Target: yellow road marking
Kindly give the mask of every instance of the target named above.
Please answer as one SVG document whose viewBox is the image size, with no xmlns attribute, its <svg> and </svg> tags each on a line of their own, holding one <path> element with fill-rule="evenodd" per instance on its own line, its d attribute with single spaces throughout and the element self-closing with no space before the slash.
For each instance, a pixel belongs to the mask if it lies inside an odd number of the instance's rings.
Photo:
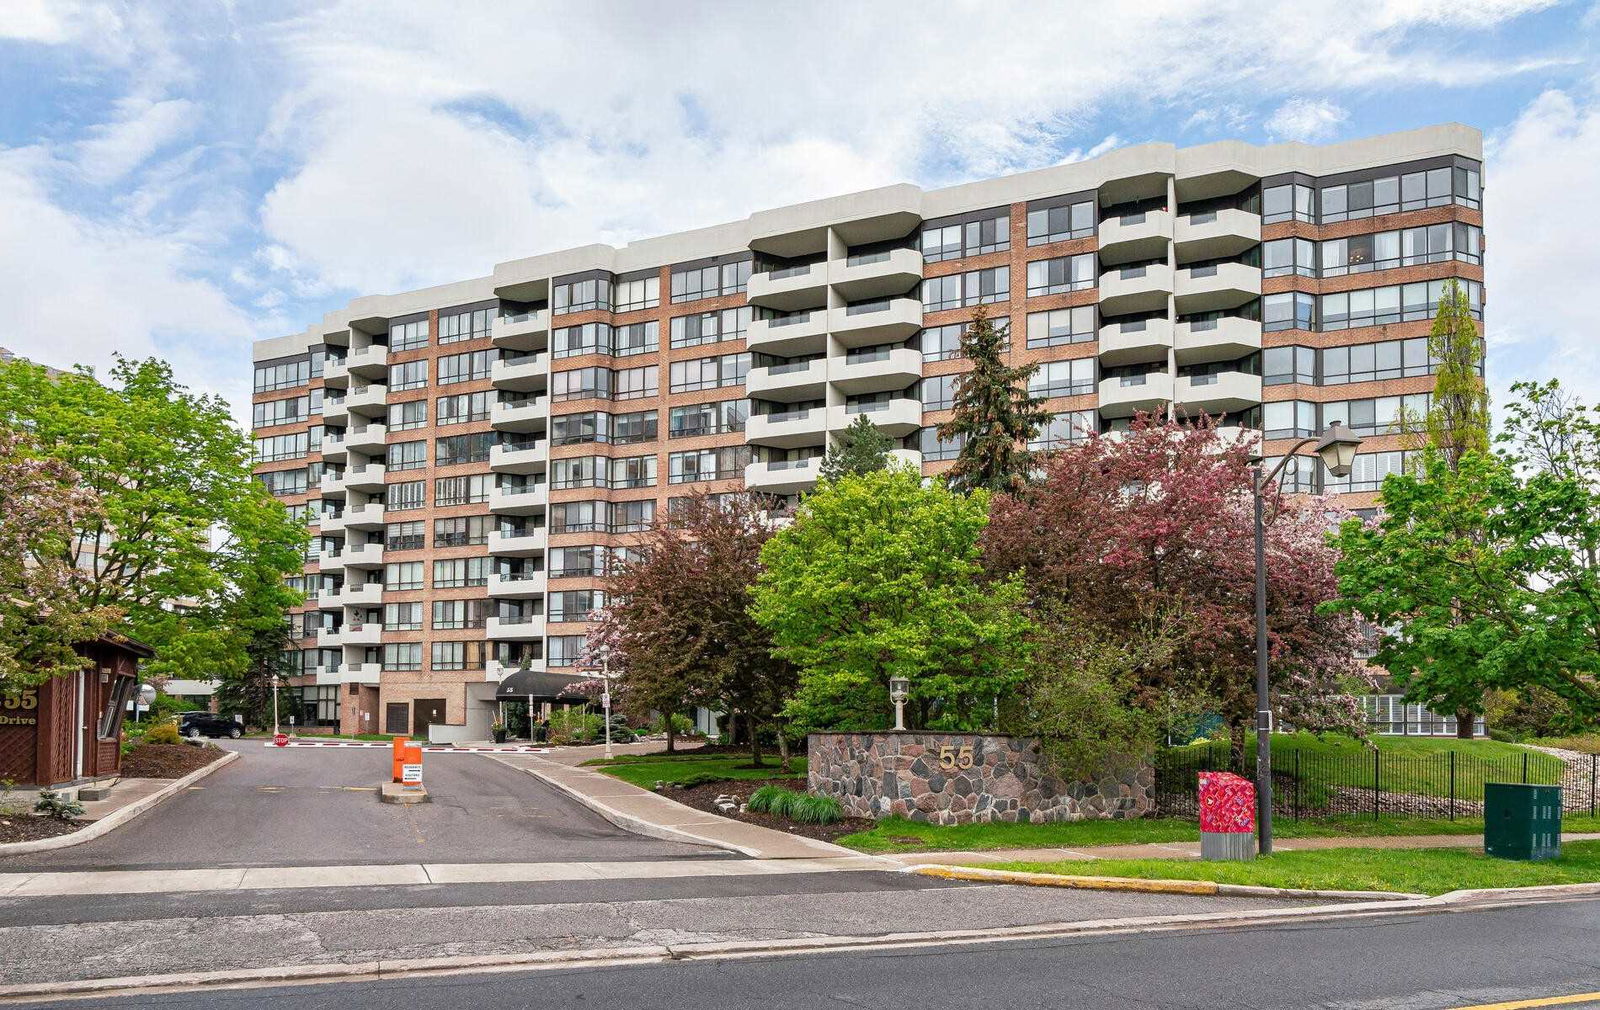
<svg viewBox="0 0 1600 1010">
<path fill-rule="evenodd" d="M 1592 1002 L 1600 1002 L 1600 991 L 1580 994 L 1493 1003 L 1459 1007 L 1453 1010 L 1524 1010 L 1528 1008 L 1563 1006 Z"/>
</svg>

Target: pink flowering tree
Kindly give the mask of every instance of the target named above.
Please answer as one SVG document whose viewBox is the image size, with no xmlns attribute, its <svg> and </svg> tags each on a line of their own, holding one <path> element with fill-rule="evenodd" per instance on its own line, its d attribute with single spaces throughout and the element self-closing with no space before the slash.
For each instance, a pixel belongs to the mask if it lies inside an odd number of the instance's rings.
<svg viewBox="0 0 1600 1010">
<path fill-rule="evenodd" d="M 1209 421 L 1184 426 L 1141 416 L 1129 431 L 1116 436 L 1092 436 L 1043 459 L 1042 478 L 1015 495 L 996 496 L 984 539 L 985 563 L 996 576 L 1020 571 L 1038 620 L 1048 626 L 1070 625 L 1072 638 L 1114 643 L 1120 649 L 1150 637 L 1152 627 L 1160 626 L 1161 649 L 1131 651 L 1145 658 L 1120 688 L 1121 703 L 1154 712 L 1169 696 L 1187 697 L 1224 716 L 1240 751 L 1254 711 L 1254 568 L 1250 446 L 1222 437 Z M 1341 516 L 1325 499 L 1282 495 L 1270 488 L 1265 501 L 1270 675 L 1278 718 L 1301 728 L 1364 733 L 1360 707 L 1351 690 L 1361 687 L 1366 666 L 1354 657 L 1362 638 L 1357 620 L 1319 609 L 1337 596 L 1336 553 L 1326 538 Z"/>
</svg>

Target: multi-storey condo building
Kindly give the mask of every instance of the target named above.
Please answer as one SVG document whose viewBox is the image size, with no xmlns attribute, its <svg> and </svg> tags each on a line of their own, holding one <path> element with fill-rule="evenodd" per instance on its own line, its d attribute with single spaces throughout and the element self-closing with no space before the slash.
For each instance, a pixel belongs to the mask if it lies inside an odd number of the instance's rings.
<svg viewBox="0 0 1600 1010">
<path fill-rule="evenodd" d="M 1350 478 L 1335 480 L 1310 459 L 1286 476 L 1291 488 L 1339 493 L 1360 509 L 1405 452 L 1392 429 L 1399 410 L 1424 406 L 1432 381 L 1425 337 L 1443 285 L 1457 278 L 1482 318 L 1481 135 L 1454 124 L 1329 145 L 1142 144 L 1081 162 L 931 191 L 904 184 L 759 212 L 742 221 L 613 247 L 599 244 L 498 264 L 488 276 L 407 293 L 359 298 L 302 333 L 256 343 L 254 413 L 261 479 L 313 525 L 315 544 L 302 578 L 311 599 L 294 620 L 302 722 L 457 739 L 486 737 L 499 679 L 515 667 L 570 668 L 582 646 L 586 613 L 603 603 L 605 564 L 689 489 L 794 496 L 813 484 L 829 437 L 863 413 L 899 443 L 895 455 L 934 475 L 960 448 L 936 438 L 960 372 L 959 333 L 978 305 L 1009 326 L 1011 360 L 1040 365 L 1033 382 L 1057 416 L 1038 441 L 1046 447 L 1126 425 L 1138 410 L 1219 415 L 1224 426 L 1262 431 L 1267 456 L 1339 418 L 1367 437 Z"/>
</svg>

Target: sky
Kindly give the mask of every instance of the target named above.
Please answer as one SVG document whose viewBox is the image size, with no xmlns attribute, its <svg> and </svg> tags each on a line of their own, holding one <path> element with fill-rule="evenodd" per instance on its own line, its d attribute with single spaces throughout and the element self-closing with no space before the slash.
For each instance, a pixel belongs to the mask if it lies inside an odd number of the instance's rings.
<svg viewBox="0 0 1600 1010">
<path fill-rule="evenodd" d="M 1591 402 L 1600 400 L 1600 362 L 1591 333 L 1600 238 L 1600 0 L 1386 0 L 1096 3 L 914 2 L 609 2 L 217 0 L 211 3 L 0 0 L 0 345 L 46 364 L 106 366 L 114 354 L 165 357 L 190 388 L 220 394 L 247 415 L 251 340 L 299 332 L 359 294 L 392 292 L 488 274 L 496 262 L 598 241 L 610 243 L 741 219 L 764 208 L 906 181 L 930 188 L 1066 162 L 1152 139 L 1190 145 L 1221 139 L 1325 142 L 1455 120 L 1485 133 L 1486 284 L 1490 382 L 1498 400 L 1514 379 L 1558 377 Z"/>
</svg>

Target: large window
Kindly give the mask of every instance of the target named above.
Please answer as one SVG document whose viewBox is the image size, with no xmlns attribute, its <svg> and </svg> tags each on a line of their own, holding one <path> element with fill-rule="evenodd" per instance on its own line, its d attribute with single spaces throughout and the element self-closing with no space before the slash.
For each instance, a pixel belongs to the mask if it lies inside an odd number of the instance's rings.
<svg viewBox="0 0 1600 1010">
<path fill-rule="evenodd" d="M 966 435 L 957 435 L 954 439 L 947 441 L 940 439 L 935 427 L 927 427 L 920 430 L 918 437 L 918 447 L 925 461 L 943 461 L 956 459 L 965 443 Z"/>
<path fill-rule="evenodd" d="M 255 366 L 254 392 L 263 392 L 295 387 L 307 384 L 311 376 L 310 361 L 304 357 L 292 361 Z"/>
<path fill-rule="evenodd" d="M 1290 329 L 1310 330 L 1314 328 L 1315 299 L 1313 295 L 1303 292 L 1283 292 L 1264 296 L 1262 300 L 1263 331 L 1276 331 Z"/>
<path fill-rule="evenodd" d="M 1426 337 L 1321 349 L 1319 381 L 1325 386 L 1396 378 L 1425 376 L 1437 370 L 1438 361 L 1429 356 Z"/>
<path fill-rule="evenodd" d="M 742 353 L 672 362 L 669 367 L 670 392 L 679 392 L 741 384 L 745 381 L 751 362 L 751 353 Z"/>
<path fill-rule="evenodd" d="M 561 358 L 589 354 L 612 354 L 612 327 L 603 323 L 588 323 L 580 326 L 555 328 L 552 335 L 552 357 Z"/>
<path fill-rule="evenodd" d="M 658 430 L 658 411 L 650 410 L 612 415 L 610 420 L 611 440 L 612 444 L 627 444 L 656 440 Z"/>
<path fill-rule="evenodd" d="M 745 445 L 738 445 L 691 451 L 669 453 L 669 484 L 689 483 L 743 476 L 744 467 L 753 461 L 752 447 Z"/>
<path fill-rule="evenodd" d="M 303 431 L 289 434 L 264 437 L 255 439 L 255 456 L 257 462 L 272 462 L 304 456 L 308 452 L 309 438 L 307 432 Z"/>
<path fill-rule="evenodd" d="M 261 472 L 256 474 L 257 479 L 265 486 L 271 494 L 279 496 L 306 493 L 308 489 L 309 478 L 307 470 L 302 467 L 297 469 Z"/>
<path fill-rule="evenodd" d="M 436 548 L 456 547 L 487 544 L 489 532 L 493 525 L 493 516 L 466 516 L 440 519 L 434 520 L 433 528 L 434 544 Z"/>
<path fill-rule="evenodd" d="M 407 481 L 406 482 L 390 483 L 385 487 L 385 510 L 390 511 L 398 511 L 425 508 L 425 481 Z"/>
<path fill-rule="evenodd" d="M 1092 393 L 1095 388 L 1095 371 L 1096 359 L 1087 357 L 1063 361 L 1046 362 L 1040 365 L 1029 380 L 1029 393 L 1034 396 L 1061 397 Z"/>
<path fill-rule="evenodd" d="M 1326 402 L 1321 405 L 1324 426 L 1334 420 L 1342 421 L 1358 435 L 1371 436 L 1400 433 L 1407 429 L 1415 430 L 1420 428 L 1431 404 L 1431 395 L 1427 393 Z"/>
<path fill-rule="evenodd" d="M 427 464 L 427 444 L 425 440 L 392 443 L 388 444 L 386 462 L 388 469 L 398 471 L 425 468 Z"/>
<path fill-rule="evenodd" d="M 1270 277 L 1297 274 L 1305 276 L 1317 276 L 1316 247 L 1310 240 L 1295 238 L 1266 241 L 1262 245 L 1262 265 L 1264 277 Z"/>
<path fill-rule="evenodd" d="M 1097 340 L 1096 311 L 1093 306 L 1081 306 L 1044 312 L 1028 314 L 1026 344 L 1030 348 L 1054 346 Z"/>
<path fill-rule="evenodd" d="M 690 437 L 744 431 L 749 413 L 749 400 L 738 399 L 703 403 L 670 408 L 669 417 L 669 438 Z"/>
<path fill-rule="evenodd" d="M 552 578 L 575 577 L 596 577 L 605 575 L 607 555 L 605 547 L 592 545 L 555 547 L 549 550 L 548 576 Z"/>
<path fill-rule="evenodd" d="M 440 315 L 439 322 L 440 330 L 439 341 L 441 345 L 456 342 L 479 339 L 487 339 L 490 335 L 494 309 L 488 307 Z"/>
<path fill-rule="evenodd" d="M 426 318 L 391 324 L 389 336 L 389 347 L 391 351 L 407 351 L 427 346 L 429 339 L 428 320 Z"/>
<path fill-rule="evenodd" d="M 490 415 L 495 394 L 490 391 L 474 392 L 438 397 L 436 423 L 441 426 L 476 421 L 487 420 Z"/>
<path fill-rule="evenodd" d="M 310 401 L 309 395 L 289 398 L 253 404 L 253 427 L 264 427 L 308 421 Z"/>
<path fill-rule="evenodd" d="M 1432 318 L 1451 278 L 1431 281 L 1323 295 L 1320 302 L 1320 329 L 1334 330 Z M 1457 281 L 1466 293 L 1471 316 L 1481 319 L 1482 286 L 1476 281 Z"/>
<path fill-rule="evenodd" d="M 427 359 L 418 360 L 390 365 L 388 371 L 388 382 L 391 392 L 425 387 L 428 381 Z"/>
<path fill-rule="evenodd" d="M 648 531 L 653 524 L 655 513 L 655 502 L 652 498 L 634 501 L 613 502 L 608 504 L 608 532 L 615 534 L 639 533 Z M 651 463 L 654 464 L 654 457 L 650 457 Z M 653 471 L 651 480 L 653 484 Z"/>
<path fill-rule="evenodd" d="M 922 232 L 922 250 L 925 261 L 932 262 L 1003 251 L 1010 248 L 1009 212 L 996 210 L 967 215 L 960 219 L 935 221 L 925 225 Z"/>
<path fill-rule="evenodd" d="M 1480 175 L 1477 169 L 1447 166 L 1433 169 L 1323 187 L 1320 191 L 1320 219 L 1324 224 L 1454 203 L 1471 208 L 1480 207 Z"/>
<path fill-rule="evenodd" d="M 497 352 L 492 350 L 481 350 L 459 354 L 444 356 L 437 359 L 437 385 L 444 385 L 476 380 L 488 379 L 491 374 L 492 365 L 497 356 Z"/>
<path fill-rule="evenodd" d="M 625 400 L 652 397 L 658 395 L 659 368 L 655 364 L 642 367 L 616 370 L 612 375 L 612 399 L 617 400 Z"/>
<path fill-rule="evenodd" d="M 753 311 L 749 306 L 696 315 L 675 317 L 670 321 L 670 346 L 676 348 L 745 338 Z"/>
<path fill-rule="evenodd" d="M 1315 222 L 1314 203 L 1314 192 L 1311 186 L 1297 183 L 1267 187 L 1262 190 L 1262 220 L 1264 224 L 1288 220 Z"/>
<path fill-rule="evenodd" d="M 551 504 L 549 511 L 548 529 L 550 533 L 555 534 L 599 532 L 603 529 L 606 502 L 597 501 L 571 501 Z"/>
<path fill-rule="evenodd" d="M 488 475 L 471 475 L 467 476 L 436 478 L 434 488 L 435 505 L 440 507 L 472 503 L 486 502 L 492 486 L 492 477 Z"/>
<path fill-rule="evenodd" d="M 487 432 L 453 435 L 437 438 L 435 446 L 435 463 L 439 466 L 447 466 L 468 463 L 478 463 L 488 461 L 495 434 Z"/>
<path fill-rule="evenodd" d="M 434 588 L 461 588 L 486 586 L 492 559 L 486 556 L 477 557 L 435 560 L 433 564 L 432 584 Z"/>
<path fill-rule="evenodd" d="M 576 665 L 580 660 L 585 646 L 586 635 L 554 635 L 547 637 L 548 652 L 545 663 L 549 667 L 568 667 Z"/>
<path fill-rule="evenodd" d="M 1097 227 L 1096 206 L 1092 199 L 1072 202 L 1061 202 L 1046 206 L 1030 206 L 1027 215 L 1028 245 L 1033 246 L 1071 239 L 1091 237 L 1095 235 Z"/>
<path fill-rule="evenodd" d="M 385 590 L 414 590 L 423 588 L 423 563 L 419 561 L 387 563 L 384 568 L 384 579 L 383 586 Z"/>
<path fill-rule="evenodd" d="M 420 671 L 422 662 L 422 643 L 390 643 L 383 646 L 382 663 L 384 671 Z"/>
<path fill-rule="evenodd" d="M 614 311 L 624 312 L 658 307 L 659 303 L 660 280 L 658 273 L 649 276 L 616 282 L 614 286 Z"/>
<path fill-rule="evenodd" d="M 657 469 L 657 457 L 652 454 L 611 459 L 609 465 L 609 486 L 613 488 L 639 488 L 650 487 L 656 485 Z"/>
<path fill-rule="evenodd" d="M 659 325 L 657 321 L 653 320 L 614 327 L 612 335 L 612 353 L 619 357 L 651 352 L 659 350 Z"/>
<path fill-rule="evenodd" d="M 1065 412 L 1057 414 L 1042 428 L 1037 436 L 1029 441 L 1028 446 L 1032 450 L 1050 450 L 1083 440 L 1097 430 L 1097 413 L 1091 410 Z"/>
<path fill-rule="evenodd" d="M 485 667 L 487 658 L 485 641 L 466 641 L 464 642 L 434 642 L 431 646 L 430 669 L 439 671 L 454 670 L 479 670 Z"/>
<path fill-rule="evenodd" d="M 1322 276 L 1333 276 L 1447 261 L 1453 259 L 1476 264 L 1482 261 L 1481 228 L 1458 222 L 1447 223 L 1327 240 L 1321 243 L 1320 262 Z"/>
<path fill-rule="evenodd" d="M 605 367 L 593 367 L 553 372 L 551 378 L 551 401 L 558 402 L 575 399 L 610 398 L 612 372 Z"/>
<path fill-rule="evenodd" d="M 1092 288 L 1097 284 L 1096 255 L 1091 252 L 1074 256 L 1032 261 L 1027 264 L 1027 296 L 1034 297 Z"/>
<path fill-rule="evenodd" d="M 424 525 L 421 519 L 387 524 L 385 528 L 385 550 L 418 550 L 424 548 Z"/>
<path fill-rule="evenodd" d="M 1314 437 L 1320 432 L 1317 414 L 1317 404 L 1308 401 L 1290 400 L 1263 403 L 1263 436 L 1268 439 Z"/>
<path fill-rule="evenodd" d="M 953 359 L 961 356 L 961 342 L 966 326 L 965 324 L 957 323 L 923 329 L 919 339 L 924 361 L 929 362 Z"/>
<path fill-rule="evenodd" d="M 389 430 L 398 431 L 419 428 L 427 424 L 427 401 L 424 399 L 404 402 L 391 405 L 389 412 L 388 425 Z"/>
<path fill-rule="evenodd" d="M 432 604 L 431 627 L 436 630 L 460 630 L 486 627 L 486 619 L 491 612 L 491 601 L 483 599 L 449 600 L 436 601 Z"/>
<path fill-rule="evenodd" d="M 997 267 L 989 269 L 928 279 L 922 282 L 922 297 L 924 312 L 930 312 L 960 307 L 1009 301 L 1009 267 Z"/>
<path fill-rule="evenodd" d="M 1316 349 L 1304 346 L 1282 346 L 1263 349 L 1263 384 L 1267 386 L 1286 384 L 1314 384 L 1316 380 Z"/>
<path fill-rule="evenodd" d="M 752 258 L 746 257 L 732 262 L 674 269 L 671 274 L 671 300 L 676 303 L 698 299 L 743 293 L 746 289 L 752 268 Z"/>
<path fill-rule="evenodd" d="M 398 631 L 408 631 L 421 630 L 423 605 L 419 602 L 410 602 L 406 603 L 385 603 L 383 614 L 383 626 L 385 630 Z"/>
<path fill-rule="evenodd" d="M 960 377 L 959 373 L 925 378 L 921 383 L 920 395 L 924 411 L 932 411 L 950 409 L 954 404 L 956 386 Z"/>
<path fill-rule="evenodd" d="M 604 608 L 604 592 L 597 590 L 586 589 L 561 591 L 550 593 L 546 599 L 546 618 L 552 622 L 571 622 L 586 621 L 589 613 Z"/>
<path fill-rule="evenodd" d="M 557 459 L 551 462 L 550 486 L 554 490 L 584 487 L 606 487 L 608 476 L 607 465 L 609 461 L 606 457 L 582 456 Z"/>
<path fill-rule="evenodd" d="M 556 415 L 550 418 L 550 440 L 552 446 L 559 446 L 609 441 L 609 417 L 605 412 L 590 412 Z"/>
<path fill-rule="evenodd" d="M 596 310 L 610 311 L 612 307 L 613 281 L 609 278 L 593 277 L 580 280 L 563 281 L 554 285 L 553 294 L 553 312 L 557 314 Z"/>
</svg>

